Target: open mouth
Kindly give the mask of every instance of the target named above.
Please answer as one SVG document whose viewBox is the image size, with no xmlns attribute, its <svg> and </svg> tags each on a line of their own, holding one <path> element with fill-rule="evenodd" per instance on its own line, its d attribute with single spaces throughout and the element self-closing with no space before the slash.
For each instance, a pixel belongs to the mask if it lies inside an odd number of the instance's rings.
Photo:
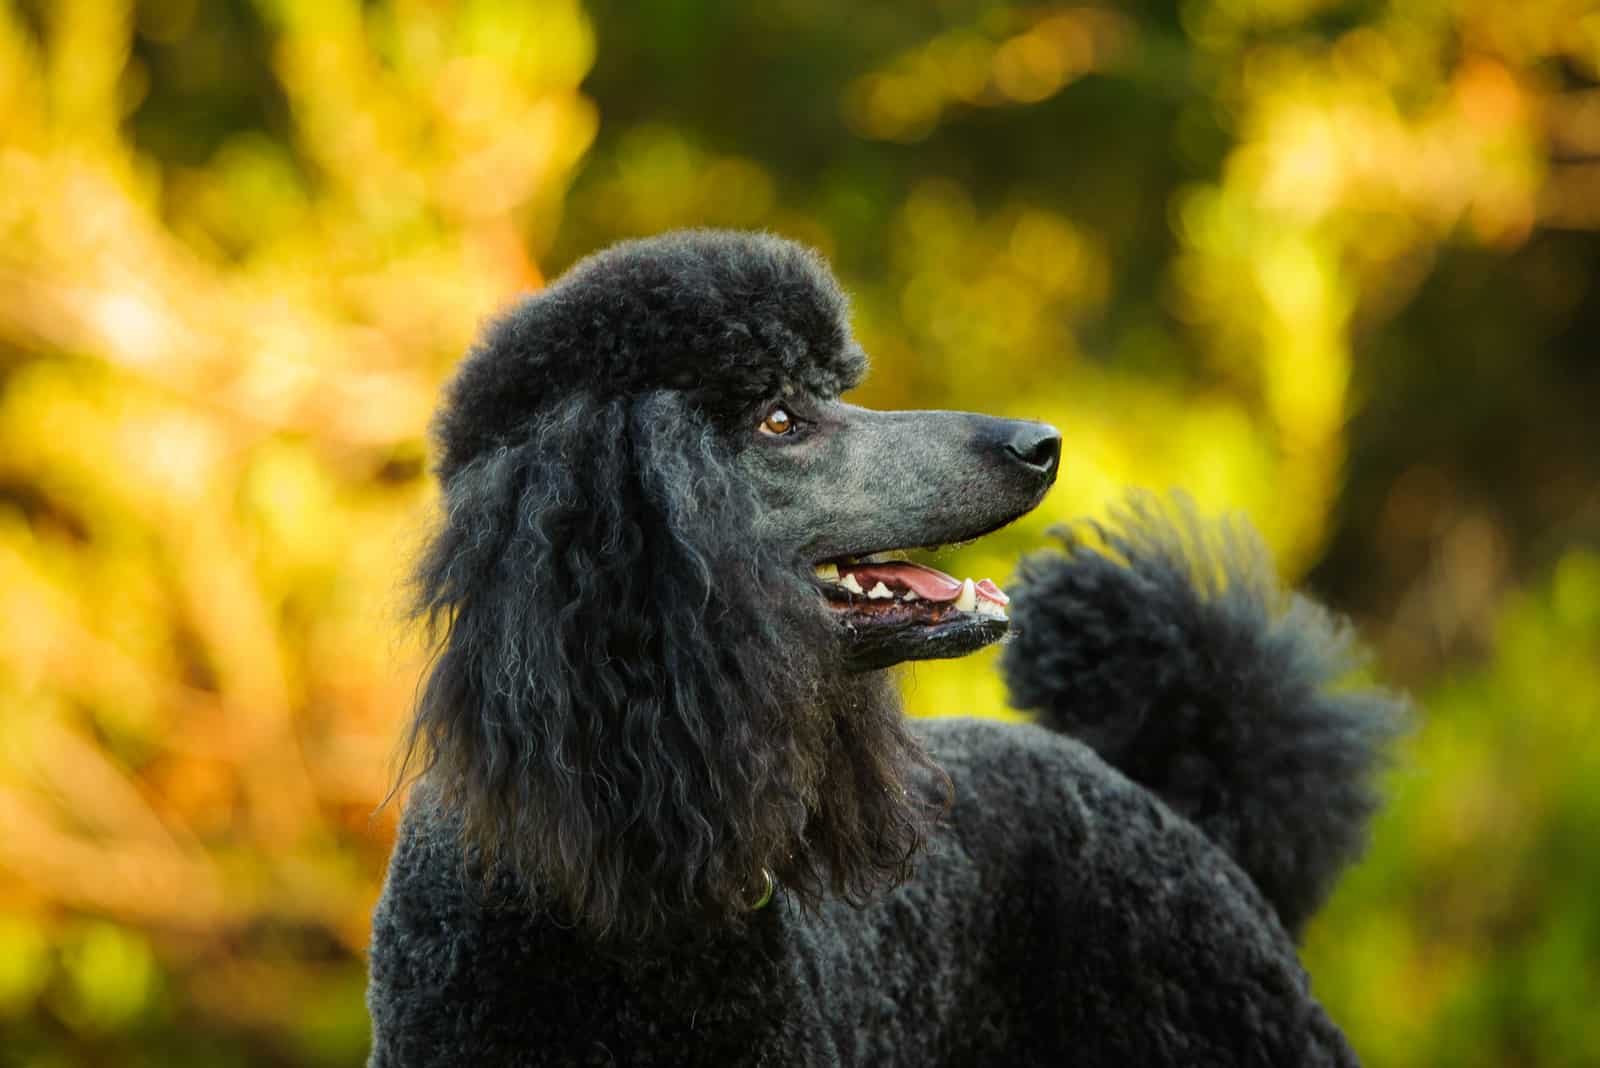
<svg viewBox="0 0 1600 1068">
<path fill-rule="evenodd" d="M 902 551 L 875 554 L 861 559 L 848 558 L 816 565 L 814 570 L 832 607 L 839 612 L 881 620 L 891 617 L 921 618 L 933 623 L 953 612 L 974 613 L 990 619 L 1006 620 L 1009 597 L 991 580 L 958 579 L 932 567 L 910 561 Z"/>
<path fill-rule="evenodd" d="M 903 550 L 860 557 L 845 557 L 816 564 L 813 569 L 829 608 L 847 631 L 850 642 L 850 658 L 857 667 L 875 668 L 905 660 L 959 657 L 1003 637 L 1009 628 L 1007 595 L 991 580 L 958 579 L 933 567 L 909 560 Z"/>
</svg>

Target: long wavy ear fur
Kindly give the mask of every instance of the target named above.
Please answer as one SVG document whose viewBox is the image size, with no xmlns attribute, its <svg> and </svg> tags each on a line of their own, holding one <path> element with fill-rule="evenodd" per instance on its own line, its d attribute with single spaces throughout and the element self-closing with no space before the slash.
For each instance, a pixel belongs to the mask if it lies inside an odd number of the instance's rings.
<svg viewBox="0 0 1600 1068">
<path fill-rule="evenodd" d="M 1060 533 L 1065 551 L 1029 557 L 1012 592 L 1014 637 L 1001 662 L 1015 706 L 1038 711 L 1041 723 L 1082 739 L 1121 772 L 1155 792 L 1231 854 L 1275 906 L 1285 927 L 1296 934 L 1327 895 L 1340 871 L 1360 854 L 1379 798 L 1373 780 L 1385 750 L 1405 721 L 1405 702 L 1380 690 L 1347 684 L 1357 651 L 1350 631 L 1309 600 L 1280 591 L 1267 551 L 1254 531 L 1242 522 L 1205 524 L 1181 495 L 1166 503 L 1139 494 L 1107 525 Z"/>
<path fill-rule="evenodd" d="M 856 682 L 853 692 L 824 692 L 831 638 L 821 606 L 791 562 L 766 559 L 750 525 L 756 510 L 708 422 L 678 393 L 661 391 L 613 400 L 578 394 L 531 419 L 525 442 L 487 452 L 446 475 L 445 516 L 417 568 L 415 613 L 431 628 L 437 656 L 419 699 L 406 756 L 461 823 L 485 874 L 507 871 L 545 907 L 595 934 L 642 937 L 678 917 L 737 923 L 770 870 L 805 901 L 833 888 L 865 889 L 874 872 L 900 874 L 921 836 L 912 812 L 883 807 L 884 786 L 919 755 L 883 682 Z M 883 773 L 821 787 L 833 764 L 855 765 L 875 760 Z M 837 714 L 849 702 L 867 707 L 871 716 Z"/>
</svg>

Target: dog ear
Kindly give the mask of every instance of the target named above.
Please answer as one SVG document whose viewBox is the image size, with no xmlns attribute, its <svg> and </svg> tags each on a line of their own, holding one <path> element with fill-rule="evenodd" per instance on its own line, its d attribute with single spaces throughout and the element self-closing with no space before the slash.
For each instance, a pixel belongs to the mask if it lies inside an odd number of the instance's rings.
<svg viewBox="0 0 1600 1068">
<path fill-rule="evenodd" d="M 644 934 L 676 915 L 735 920 L 762 891 L 765 871 L 793 870 L 835 730 L 816 695 L 830 638 L 818 600 L 792 562 L 766 558 L 752 527 L 757 510 L 720 435 L 679 393 L 661 392 L 625 399 L 572 398 L 534 419 L 525 442 L 488 453 L 450 472 L 444 490 L 445 515 L 417 567 L 415 613 L 428 624 L 436 656 L 418 701 L 406 758 L 421 757 L 430 787 L 459 818 L 488 875 L 504 870 L 565 919 L 598 933 Z"/>
</svg>

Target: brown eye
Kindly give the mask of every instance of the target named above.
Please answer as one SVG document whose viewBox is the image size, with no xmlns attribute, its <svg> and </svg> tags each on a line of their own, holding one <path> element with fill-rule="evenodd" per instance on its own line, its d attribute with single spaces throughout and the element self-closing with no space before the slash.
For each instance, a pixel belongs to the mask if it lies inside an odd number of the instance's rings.
<svg viewBox="0 0 1600 1068">
<path fill-rule="evenodd" d="M 783 436 L 793 431 L 795 425 L 794 421 L 787 411 L 779 407 L 770 411 L 760 426 L 761 432 L 771 436 Z"/>
</svg>

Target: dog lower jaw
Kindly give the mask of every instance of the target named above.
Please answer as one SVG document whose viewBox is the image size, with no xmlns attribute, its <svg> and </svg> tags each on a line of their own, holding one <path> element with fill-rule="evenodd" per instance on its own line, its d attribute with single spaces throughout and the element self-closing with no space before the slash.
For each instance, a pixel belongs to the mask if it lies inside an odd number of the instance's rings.
<svg viewBox="0 0 1600 1068">
<path fill-rule="evenodd" d="M 1003 638 L 1009 630 L 1008 619 L 951 609 L 942 616 L 931 621 L 913 616 L 868 620 L 859 615 L 840 613 L 837 622 L 843 632 L 842 641 L 846 669 L 855 672 L 881 670 L 905 661 L 956 658 L 968 655 Z"/>
</svg>

